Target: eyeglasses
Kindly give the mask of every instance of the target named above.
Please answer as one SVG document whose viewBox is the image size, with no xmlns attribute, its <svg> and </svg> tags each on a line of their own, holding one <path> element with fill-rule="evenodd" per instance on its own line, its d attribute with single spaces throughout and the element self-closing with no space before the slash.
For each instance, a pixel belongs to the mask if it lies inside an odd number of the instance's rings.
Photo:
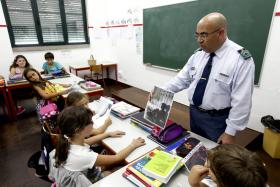
<svg viewBox="0 0 280 187">
<path fill-rule="evenodd" d="M 210 35 L 219 31 L 221 29 L 219 28 L 215 30 L 214 31 L 209 33 L 207 32 L 200 32 L 202 33 L 195 32 L 195 37 L 196 39 L 200 38 L 205 39 Z"/>
</svg>

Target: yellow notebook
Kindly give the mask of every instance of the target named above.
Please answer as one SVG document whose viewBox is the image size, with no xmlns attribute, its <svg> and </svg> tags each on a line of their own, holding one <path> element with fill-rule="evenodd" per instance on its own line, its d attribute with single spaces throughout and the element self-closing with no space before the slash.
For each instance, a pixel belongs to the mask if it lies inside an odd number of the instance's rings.
<svg viewBox="0 0 280 187">
<path fill-rule="evenodd" d="M 152 153 L 154 154 L 150 154 L 151 160 L 142 168 L 142 172 L 146 175 L 154 178 L 161 182 L 166 183 L 168 182 L 173 175 L 177 170 L 179 164 L 181 163 L 182 157 L 180 157 L 164 151 L 156 151 Z"/>
</svg>

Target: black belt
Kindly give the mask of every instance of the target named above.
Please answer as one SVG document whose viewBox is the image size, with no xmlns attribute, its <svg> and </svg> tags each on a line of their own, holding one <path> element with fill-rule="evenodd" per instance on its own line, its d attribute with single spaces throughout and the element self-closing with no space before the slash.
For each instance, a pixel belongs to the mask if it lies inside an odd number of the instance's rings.
<svg viewBox="0 0 280 187">
<path fill-rule="evenodd" d="M 211 110 L 207 110 L 194 105 L 190 105 L 192 106 L 201 112 L 202 112 L 215 115 L 223 115 L 228 114 L 231 108 L 231 107 L 226 108 L 218 110 L 215 109 Z"/>
</svg>

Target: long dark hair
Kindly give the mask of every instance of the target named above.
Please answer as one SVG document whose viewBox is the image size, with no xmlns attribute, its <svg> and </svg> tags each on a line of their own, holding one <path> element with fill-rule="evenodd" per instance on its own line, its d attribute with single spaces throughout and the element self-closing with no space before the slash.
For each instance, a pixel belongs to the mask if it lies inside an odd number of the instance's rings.
<svg viewBox="0 0 280 187">
<path fill-rule="evenodd" d="M 67 108 L 66 108 L 59 114 L 57 122 L 60 129 L 61 135 L 60 133 L 59 137 L 54 158 L 55 158 L 55 162 L 54 167 L 58 167 L 63 164 L 64 164 L 68 157 L 68 154 L 70 146 L 70 139 L 74 137 L 75 134 L 81 131 L 88 125 L 92 122 L 92 118 L 93 114 L 91 110 L 85 107 L 80 107 L 72 106 Z"/>
<path fill-rule="evenodd" d="M 19 58 L 22 58 L 26 61 L 25 68 L 31 67 L 31 66 L 25 56 L 21 55 L 17 55 L 14 59 L 14 60 L 11 66 L 10 67 L 10 71 L 12 67 L 13 68 L 19 67 L 18 66 L 16 63 Z"/>
<path fill-rule="evenodd" d="M 36 69 L 32 68 L 28 67 L 30 68 L 26 68 L 23 73 L 24 78 L 28 81 L 34 86 L 37 86 L 43 89 L 44 89 L 46 85 L 46 81 L 47 82 L 51 84 L 50 82 L 42 78 L 40 74 Z M 34 81 L 30 80 L 28 76 L 26 75 L 31 71 L 33 71 L 38 74 L 39 78 L 39 81 Z"/>
<path fill-rule="evenodd" d="M 244 148 L 238 145 L 222 144 L 208 151 L 208 159 L 210 166 L 211 171 L 213 172 L 217 180 L 218 187 L 234 187 L 238 186 L 249 187 L 265 187 L 268 179 L 267 173 L 262 161 L 256 153 L 251 152 Z"/>
</svg>

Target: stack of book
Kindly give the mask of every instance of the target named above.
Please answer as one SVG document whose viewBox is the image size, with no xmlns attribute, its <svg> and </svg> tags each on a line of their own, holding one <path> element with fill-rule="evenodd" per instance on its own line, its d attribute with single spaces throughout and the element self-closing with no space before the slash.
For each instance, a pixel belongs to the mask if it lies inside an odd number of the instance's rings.
<svg viewBox="0 0 280 187">
<path fill-rule="evenodd" d="M 123 101 L 121 101 L 117 103 L 112 106 L 111 113 L 123 119 L 124 119 L 134 114 L 139 112 L 140 110 L 140 108 L 134 106 L 127 103 Z"/>
<path fill-rule="evenodd" d="M 162 185 L 163 183 L 167 183 L 176 171 L 182 167 L 183 166 L 182 159 L 181 157 L 174 155 L 171 154 L 167 152 L 155 149 L 151 152 L 139 160 L 128 166 L 123 174 L 123 176 L 137 186 L 144 187 L 158 187 Z"/>
<path fill-rule="evenodd" d="M 150 122 L 145 119 L 144 118 L 144 111 L 131 115 L 130 121 L 131 123 L 132 124 L 139 127 L 148 132 L 151 133 L 152 130 L 154 126 L 154 124 Z"/>
</svg>

